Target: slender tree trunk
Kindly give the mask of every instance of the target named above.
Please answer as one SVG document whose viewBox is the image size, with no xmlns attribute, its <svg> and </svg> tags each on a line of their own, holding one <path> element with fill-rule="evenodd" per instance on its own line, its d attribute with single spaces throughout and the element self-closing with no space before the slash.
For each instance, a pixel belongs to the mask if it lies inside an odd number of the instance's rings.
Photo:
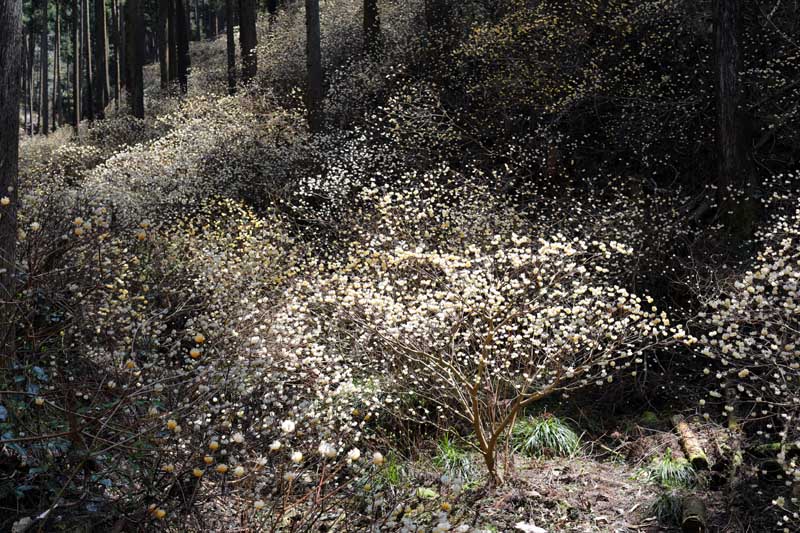
<svg viewBox="0 0 800 533">
<path fill-rule="evenodd" d="M 276 21 L 277 16 L 278 4 L 278 0 L 267 0 L 267 7 L 269 19 L 268 20 L 269 31 L 271 31 Z"/>
<path fill-rule="evenodd" d="M 34 135 L 34 96 L 35 86 L 34 81 L 35 59 L 35 47 L 36 47 L 34 35 L 35 35 L 32 24 L 29 29 L 28 44 L 29 45 L 28 52 L 28 90 L 27 94 L 28 104 L 30 112 L 29 135 Z"/>
<path fill-rule="evenodd" d="M 162 89 L 168 89 L 170 80 L 169 71 L 170 70 L 167 36 L 167 30 L 169 14 L 169 10 L 168 1 L 162 0 L 158 2 L 158 15 L 156 33 L 159 58 L 160 74 L 160 83 Z"/>
<path fill-rule="evenodd" d="M 216 12 L 211 5 L 208 0 L 206 0 L 203 5 L 203 16 L 205 33 L 205 37 L 207 40 L 211 40 L 215 38 L 216 32 Z"/>
<path fill-rule="evenodd" d="M 32 39 L 27 29 L 23 35 L 21 51 L 22 79 L 22 92 L 24 99 L 24 114 L 25 118 L 24 125 L 25 131 L 28 136 L 32 135 L 32 122 L 33 112 L 29 98 L 30 90 L 30 64 L 28 58 L 28 52 L 31 40 Z"/>
<path fill-rule="evenodd" d="M 194 41 L 202 41 L 201 20 L 199 8 L 199 0 L 195 0 L 193 8 L 195 21 L 194 36 Z M 190 9 L 192 4 L 189 4 Z M 187 0 L 188 3 L 190 0 Z"/>
<path fill-rule="evenodd" d="M 49 35 L 48 12 L 48 0 L 41 0 L 41 33 L 40 56 L 41 73 L 40 96 L 40 114 L 42 118 L 42 124 L 40 132 L 46 136 L 49 132 L 49 99 L 48 80 L 49 66 L 48 45 Z"/>
<path fill-rule="evenodd" d="M 23 99 L 23 122 L 22 126 L 25 130 L 27 135 L 27 98 L 25 98 L 27 86 L 27 70 L 25 48 L 27 45 L 27 36 L 23 28 L 21 36 L 21 55 L 20 62 L 21 60 L 20 77 L 20 88 Z"/>
<path fill-rule="evenodd" d="M 16 249 L 17 231 L 17 178 L 18 174 L 20 75 L 22 6 L 21 0 L 3 0 L 0 4 L 0 195 L 10 201 L 7 205 L 0 205 L 0 280 L 0 367 L 9 368 L 15 357 L 16 317 L 15 294 Z"/>
<path fill-rule="evenodd" d="M 119 55 L 120 67 L 121 85 L 123 89 L 127 87 L 127 75 L 128 71 L 127 66 L 127 52 L 126 25 L 125 8 L 123 3 L 118 3 L 119 36 L 120 42 L 120 53 Z"/>
<path fill-rule="evenodd" d="M 234 0 L 225 0 L 226 31 L 227 53 L 227 68 L 228 90 L 230 95 L 235 94 L 236 88 L 236 55 L 234 29 Z"/>
<path fill-rule="evenodd" d="M 141 0 L 126 0 L 126 36 L 128 57 L 126 63 L 128 68 L 127 81 L 128 95 L 131 112 L 136 118 L 144 118 L 143 79 L 144 41 L 144 32 Z"/>
<path fill-rule="evenodd" d="M 255 52 L 258 41 L 256 34 L 256 4 L 255 0 L 239 0 L 239 47 L 241 48 L 242 60 L 242 81 L 246 83 L 254 78 L 258 69 L 258 59 Z"/>
<path fill-rule="evenodd" d="M 187 12 L 185 5 L 185 0 L 175 0 L 177 25 L 176 29 L 177 47 L 177 74 L 182 95 L 188 93 L 188 77 L 190 65 L 189 46 L 189 32 Z"/>
<path fill-rule="evenodd" d="M 177 77 L 177 21 L 176 8 L 175 4 L 176 0 L 166 0 L 168 7 L 168 26 L 167 30 L 168 48 L 169 81 L 174 81 Z"/>
<path fill-rule="evenodd" d="M 748 122 L 744 112 L 741 108 L 742 90 L 739 80 L 742 57 L 742 0 L 716 0 L 715 25 L 717 125 L 718 198 L 721 217 L 729 232 L 737 238 L 748 238 L 752 233 L 755 215 L 755 206 L 750 195 L 752 191 L 752 164 L 747 143 Z"/>
<path fill-rule="evenodd" d="M 189 5 L 189 0 L 182 0 L 182 4 L 187 35 L 187 39 L 191 42 L 193 35 L 191 20 L 191 14 L 192 12 L 191 5 Z"/>
<path fill-rule="evenodd" d="M 323 105 L 323 77 L 321 53 L 321 49 L 319 0 L 305 0 L 306 12 L 306 27 L 307 79 L 306 102 L 308 113 L 308 121 L 311 131 L 317 132 L 322 129 L 324 116 Z"/>
<path fill-rule="evenodd" d="M 55 25 L 55 31 L 53 52 L 54 58 L 52 108 L 52 130 L 55 131 L 58 124 L 62 123 L 61 94 L 61 63 L 60 59 L 61 51 L 61 1 L 56 2 Z"/>
<path fill-rule="evenodd" d="M 363 26 L 364 38 L 364 49 L 367 54 L 374 55 L 378 54 L 380 50 L 380 20 L 377 0 L 364 0 L 363 8 L 364 12 Z"/>
<path fill-rule="evenodd" d="M 74 63 L 72 87 L 73 91 L 73 126 L 75 131 L 75 135 L 79 136 L 79 126 L 81 118 L 81 59 L 82 55 L 81 44 L 81 4 L 82 0 L 73 0 L 72 6 L 73 28 L 73 59 Z"/>
<path fill-rule="evenodd" d="M 95 73 L 95 85 L 94 89 L 95 105 L 95 113 L 98 119 L 104 118 L 105 114 L 105 108 L 108 103 L 109 88 L 108 83 L 109 76 L 108 63 L 108 44 L 105 0 L 94 0 L 95 14 L 95 47 L 94 51 Z"/>
<path fill-rule="evenodd" d="M 38 49 L 38 55 L 35 55 L 39 62 L 34 64 L 36 65 L 35 74 L 37 83 L 35 85 L 34 102 L 37 112 L 37 120 L 35 130 L 36 134 L 41 134 L 42 130 L 41 126 L 42 122 L 42 102 L 41 98 L 42 76 L 42 65 L 41 42 L 41 35 L 39 41 L 40 45 Z"/>
<path fill-rule="evenodd" d="M 121 77 L 121 57 L 122 59 L 121 46 L 120 16 L 118 0 L 112 0 L 112 17 L 114 52 L 115 61 L 114 62 L 114 90 L 115 110 L 119 110 L 120 102 L 120 95 L 122 82 Z"/>
<path fill-rule="evenodd" d="M 89 0 L 83 0 L 82 5 L 83 48 L 86 74 L 85 85 L 86 98 L 84 107 L 86 115 L 89 121 L 93 121 L 95 117 L 94 112 L 94 90 L 93 92 L 94 80 L 92 54 L 92 43 L 90 27 L 90 9 Z"/>
</svg>

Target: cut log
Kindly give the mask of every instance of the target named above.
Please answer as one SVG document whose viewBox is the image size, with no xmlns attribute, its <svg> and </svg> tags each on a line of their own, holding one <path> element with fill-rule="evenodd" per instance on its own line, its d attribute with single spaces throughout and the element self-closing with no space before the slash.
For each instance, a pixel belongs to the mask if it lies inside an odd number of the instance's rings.
<svg viewBox="0 0 800 533">
<path fill-rule="evenodd" d="M 682 506 L 681 528 L 683 533 L 707 533 L 707 515 L 705 505 L 701 499 L 695 496 L 688 496 L 683 499 Z"/>
<path fill-rule="evenodd" d="M 709 465 L 707 457 L 703 449 L 697 436 L 688 423 L 683 417 L 679 415 L 672 416 L 672 421 L 679 435 L 685 454 L 695 469 L 700 470 L 707 469 Z"/>
</svg>

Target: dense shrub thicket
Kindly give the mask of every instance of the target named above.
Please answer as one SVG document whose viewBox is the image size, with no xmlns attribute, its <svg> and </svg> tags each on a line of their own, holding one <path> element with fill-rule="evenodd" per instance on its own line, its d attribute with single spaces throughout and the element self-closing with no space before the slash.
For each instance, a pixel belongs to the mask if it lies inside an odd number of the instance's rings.
<svg viewBox="0 0 800 533">
<path fill-rule="evenodd" d="M 798 527 L 800 364 L 800 213 L 796 211 L 797 100 L 796 3 L 775 1 L 749 2 L 745 80 L 757 162 L 764 215 L 756 238 L 725 264 L 725 243 L 702 206 L 713 171 L 712 45 L 708 1 L 559 1 L 381 2 L 383 54 L 370 57 L 361 53 L 359 1 L 322 1 L 327 116 L 325 132 L 312 136 L 307 130 L 299 87 L 304 83 L 305 45 L 303 7 L 290 5 L 259 27 L 259 76 L 235 96 L 225 95 L 224 39 L 198 45 L 189 94 L 182 100 L 148 86 L 148 120 L 114 114 L 74 140 L 61 133 L 23 145 L 20 221 L 20 353 L 0 396 L 4 457 L 11 473 L 0 482 L 0 499 L 16 501 L 15 530 L 34 523 L 67 530 L 90 519 L 104 528 L 222 529 L 235 522 L 242 528 L 303 531 L 318 527 L 413 531 L 480 531 L 491 525 L 473 519 L 458 476 L 436 481 L 443 504 L 398 474 L 410 433 L 458 432 L 481 454 L 491 483 L 501 482 L 503 444 L 526 407 L 544 399 L 563 401 L 582 391 L 633 383 L 645 390 L 661 356 L 679 357 L 681 374 L 664 395 L 701 390 L 684 401 L 713 421 L 727 421 L 746 447 L 776 444 L 780 483 L 771 510 L 774 523 L 788 531 Z M 755 484 L 769 477 L 756 469 L 735 475 Z"/>
</svg>

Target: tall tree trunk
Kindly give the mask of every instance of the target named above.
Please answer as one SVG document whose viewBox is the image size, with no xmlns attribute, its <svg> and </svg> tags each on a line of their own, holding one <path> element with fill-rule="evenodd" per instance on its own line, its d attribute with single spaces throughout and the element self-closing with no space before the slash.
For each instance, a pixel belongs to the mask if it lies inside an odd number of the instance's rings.
<svg viewBox="0 0 800 533">
<path fill-rule="evenodd" d="M 752 191 L 752 163 L 749 152 L 747 133 L 749 124 L 741 107 L 742 89 L 739 80 L 742 57 L 742 0 L 716 0 L 715 23 L 717 129 L 718 199 L 721 218 L 729 233 L 736 238 L 747 238 L 752 234 L 755 215 L 755 206 L 750 195 Z"/>
<path fill-rule="evenodd" d="M 95 85 L 94 89 L 95 103 L 95 113 L 98 118 L 102 119 L 105 115 L 105 108 L 108 103 L 109 87 L 108 82 L 109 78 L 108 61 L 108 43 L 105 0 L 94 0 L 95 14 L 95 48 L 94 52 L 95 72 Z"/>
<path fill-rule="evenodd" d="M 38 63 L 34 63 L 37 67 L 35 71 L 36 80 L 34 98 L 34 102 L 37 112 L 37 120 L 35 128 L 35 132 L 39 134 L 41 133 L 42 113 L 41 98 L 42 76 L 42 72 L 41 41 L 41 36 L 39 42 L 38 55 L 35 57 L 38 58 Z"/>
<path fill-rule="evenodd" d="M 216 12 L 211 4 L 206 0 L 203 5 L 203 16 L 205 33 L 205 37 L 208 41 L 214 39 L 215 35 L 216 26 L 215 22 L 216 16 Z"/>
<path fill-rule="evenodd" d="M 319 0 L 305 0 L 306 12 L 306 27 L 307 79 L 306 102 L 308 113 L 308 121 L 311 131 L 316 132 L 322 130 L 323 120 L 323 76 L 321 54 L 320 19 Z"/>
<path fill-rule="evenodd" d="M 73 73 L 72 88 L 73 92 L 72 96 L 73 100 L 73 125 L 76 136 L 79 134 L 79 126 L 81 118 L 81 59 L 82 55 L 81 46 L 81 6 L 82 0 L 73 0 L 72 5 L 73 29 L 73 58 L 74 64 Z"/>
<path fill-rule="evenodd" d="M 143 68 L 145 40 L 141 0 L 127 0 L 126 5 L 126 47 L 128 55 L 126 63 L 128 69 L 127 82 L 128 95 L 131 112 L 136 118 L 144 118 L 143 79 Z"/>
<path fill-rule="evenodd" d="M 182 3 L 184 15 L 185 25 L 187 33 L 187 38 L 190 42 L 193 38 L 193 34 L 191 20 L 191 15 L 192 11 L 190 3 L 189 5 L 190 0 L 182 0 Z"/>
<path fill-rule="evenodd" d="M 363 22 L 364 42 L 364 49 L 367 54 L 376 55 L 380 50 L 380 21 L 377 0 L 364 0 L 363 8 L 364 14 Z"/>
<path fill-rule="evenodd" d="M 94 103 L 93 90 L 94 80 L 92 54 L 92 43 L 90 27 L 90 17 L 89 0 L 83 0 L 82 5 L 82 10 L 83 47 L 86 76 L 85 79 L 85 86 L 86 98 L 84 107 L 86 115 L 89 121 L 94 121 Z"/>
<path fill-rule="evenodd" d="M 188 20 L 185 0 L 175 0 L 175 7 L 177 24 L 176 25 L 177 53 L 177 75 L 182 95 L 188 93 L 188 75 L 190 66 L 189 45 L 189 33 Z"/>
<path fill-rule="evenodd" d="M 56 1 L 55 26 L 55 30 L 53 54 L 54 56 L 52 108 L 52 130 L 55 131 L 58 124 L 62 122 L 61 97 L 61 63 L 60 59 L 61 51 L 61 1 Z"/>
<path fill-rule="evenodd" d="M 167 36 L 167 30 L 169 14 L 168 1 L 162 0 L 158 4 L 158 14 L 156 31 L 159 59 L 161 89 L 168 89 L 170 79 L 169 72 L 169 58 Z"/>
<path fill-rule="evenodd" d="M 227 68 L 228 90 L 230 95 L 235 94 L 236 88 L 236 55 L 234 29 L 234 0 L 225 0 L 226 34 Z"/>
<path fill-rule="evenodd" d="M 201 20 L 199 8 L 199 0 L 195 0 L 193 7 L 195 24 L 194 31 L 194 41 L 202 41 Z M 191 9 L 191 3 L 187 6 Z M 190 0 L 186 1 L 190 3 Z"/>
<path fill-rule="evenodd" d="M 122 89 L 127 88 L 127 75 L 128 71 L 127 66 L 127 50 L 126 25 L 125 8 L 123 3 L 118 3 L 119 36 L 120 42 L 120 56 L 119 54 L 121 83 Z"/>
<path fill-rule="evenodd" d="M 278 6 L 278 0 L 267 0 L 267 7 L 269 19 L 268 18 L 269 31 L 271 31 L 276 21 Z"/>
<path fill-rule="evenodd" d="M 9 368 L 15 356 L 16 318 L 15 293 L 15 278 L 17 227 L 17 178 L 18 172 L 20 76 L 22 4 L 21 0 L 3 0 L 0 4 L 0 193 L 4 201 L 0 203 L 0 268 L 0 367 Z M 9 200 L 6 205 L 5 198 Z"/>
<path fill-rule="evenodd" d="M 26 30 L 23 35 L 21 51 L 22 76 L 23 80 L 22 84 L 22 88 L 24 100 L 24 112 L 25 118 L 24 127 L 27 135 L 32 135 L 33 110 L 29 96 L 30 94 L 30 86 L 31 78 L 29 56 L 28 50 L 32 39 L 30 33 Z"/>
<path fill-rule="evenodd" d="M 35 86 L 34 82 L 35 60 L 35 48 L 36 46 L 34 37 L 33 24 L 29 28 L 28 43 L 29 47 L 27 51 L 28 55 L 27 67 L 28 73 L 28 89 L 27 96 L 30 113 L 30 121 L 28 134 L 32 136 L 34 133 L 34 96 Z"/>
<path fill-rule="evenodd" d="M 167 30 L 168 48 L 169 80 L 174 81 L 177 77 L 177 19 L 175 5 L 176 0 L 166 0 L 168 7 L 168 32 Z"/>
<path fill-rule="evenodd" d="M 41 70 L 40 99 L 40 114 L 42 118 L 42 126 L 40 132 L 46 136 L 49 132 L 49 102 L 48 79 L 49 67 L 48 42 L 49 38 L 48 9 L 48 0 L 41 0 L 41 21 L 40 19 L 41 29 L 40 60 Z"/>
<path fill-rule="evenodd" d="M 257 45 L 256 22 L 256 11 L 255 0 L 239 0 L 240 43 L 242 62 L 242 69 L 241 76 L 244 83 L 248 82 L 255 77 L 257 70 L 257 57 L 255 51 Z"/>
<path fill-rule="evenodd" d="M 114 46 L 114 55 L 115 59 L 114 64 L 114 90 L 115 110 L 119 110 L 120 102 L 120 95 L 122 83 L 121 76 L 122 72 L 121 65 L 122 60 L 120 22 L 120 16 L 118 0 L 112 0 L 112 22 L 113 30 L 112 35 Z"/>
</svg>

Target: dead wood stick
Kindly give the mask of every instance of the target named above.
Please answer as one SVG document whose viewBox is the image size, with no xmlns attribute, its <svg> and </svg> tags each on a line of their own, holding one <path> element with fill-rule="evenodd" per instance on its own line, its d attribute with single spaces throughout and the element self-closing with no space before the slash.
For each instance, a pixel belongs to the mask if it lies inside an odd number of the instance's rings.
<svg viewBox="0 0 800 533">
<path fill-rule="evenodd" d="M 681 442 L 687 457 L 695 469 L 702 470 L 708 468 L 708 459 L 703 449 L 697 436 L 688 423 L 681 415 L 676 415 L 672 417 L 672 421 L 680 437 Z"/>
</svg>

